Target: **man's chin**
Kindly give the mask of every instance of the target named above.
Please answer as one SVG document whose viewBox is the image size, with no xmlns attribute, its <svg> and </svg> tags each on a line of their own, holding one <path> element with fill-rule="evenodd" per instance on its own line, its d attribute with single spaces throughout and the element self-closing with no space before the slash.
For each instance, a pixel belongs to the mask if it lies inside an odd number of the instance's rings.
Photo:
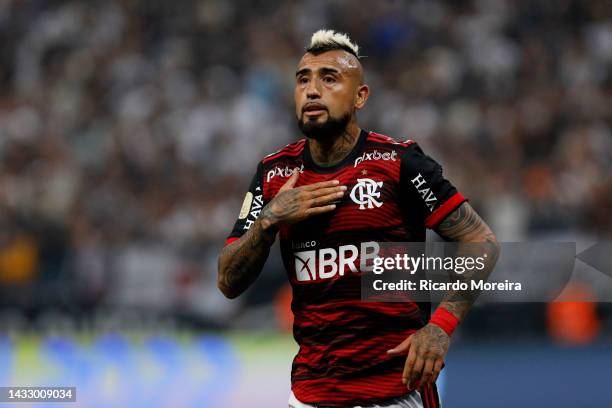
<svg viewBox="0 0 612 408">
<path fill-rule="evenodd" d="M 351 117 L 347 114 L 339 119 L 335 119 L 330 117 L 325 118 L 328 115 L 322 115 L 316 119 L 303 116 L 298 122 L 300 129 L 305 136 L 317 140 L 323 140 L 335 137 L 341 134 L 345 131 L 346 127 Z"/>
<path fill-rule="evenodd" d="M 316 139 L 322 139 L 326 137 L 326 129 L 325 122 L 321 122 L 309 120 L 305 120 L 307 121 L 302 122 L 300 128 L 302 132 L 306 137 Z"/>
</svg>

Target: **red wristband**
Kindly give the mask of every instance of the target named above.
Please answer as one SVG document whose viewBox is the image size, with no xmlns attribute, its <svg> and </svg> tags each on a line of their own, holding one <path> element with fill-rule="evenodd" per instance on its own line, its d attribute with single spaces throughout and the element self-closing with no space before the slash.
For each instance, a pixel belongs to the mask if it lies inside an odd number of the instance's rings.
<svg viewBox="0 0 612 408">
<path fill-rule="evenodd" d="M 438 307 L 433 314 L 430 319 L 429 323 L 434 324 L 438 326 L 443 330 L 450 336 L 451 336 L 459 323 L 459 320 L 451 313 L 443 307 Z"/>
</svg>

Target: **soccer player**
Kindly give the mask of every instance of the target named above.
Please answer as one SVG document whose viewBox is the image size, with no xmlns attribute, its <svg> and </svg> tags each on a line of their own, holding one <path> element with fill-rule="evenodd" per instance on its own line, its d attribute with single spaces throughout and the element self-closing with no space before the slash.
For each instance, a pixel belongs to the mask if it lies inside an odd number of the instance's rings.
<svg viewBox="0 0 612 408">
<path fill-rule="evenodd" d="M 361 259 L 370 255 L 377 242 L 423 242 L 426 228 L 433 229 L 446 240 L 462 242 L 488 242 L 497 247 L 494 235 L 463 197 L 443 175 L 441 166 L 412 141 L 399 142 L 387 136 L 363 130 L 358 126 L 356 112 L 365 106 L 369 93 L 356 45 L 345 35 L 329 30 L 321 30 L 315 33 L 297 68 L 295 80 L 295 107 L 299 127 L 305 138 L 265 157 L 259 164 L 233 229 L 219 257 L 218 286 L 228 299 L 237 297 L 251 285 L 261 272 L 275 238 L 279 235 L 282 258 L 293 290 L 294 336 L 300 348 L 293 362 L 290 407 L 439 407 L 435 382 L 442 367 L 453 329 L 466 315 L 473 301 L 443 301 L 430 317 L 431 304 L 367 302 L 360 301 Z"/>
</svg>

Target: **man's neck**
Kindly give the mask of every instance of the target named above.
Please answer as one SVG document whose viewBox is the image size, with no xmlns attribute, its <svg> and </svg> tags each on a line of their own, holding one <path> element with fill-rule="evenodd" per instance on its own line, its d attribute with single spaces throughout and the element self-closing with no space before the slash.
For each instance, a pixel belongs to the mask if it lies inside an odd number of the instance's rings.
<svg viewBox="0 0 612 408">
<path fill-rule="evenodd" d="M 309 147 L 311 156 L 315 164 L 324 167 L 330 167 L 342 161 L 352 150 L 358 141 L 361 130 L 356 123 L 349 123 L 343 133 L 327 140 L 317 140 L 309 137 Z"/>
</svg>

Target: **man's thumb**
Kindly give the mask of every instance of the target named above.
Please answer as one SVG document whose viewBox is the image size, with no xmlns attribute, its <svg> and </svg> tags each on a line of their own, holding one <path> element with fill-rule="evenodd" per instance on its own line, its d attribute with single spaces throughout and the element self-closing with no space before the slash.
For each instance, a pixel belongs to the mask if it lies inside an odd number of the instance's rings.
<svg viewBox="0 0 612 408">
<path fill-rule="evenodd" d="M 297 167 L 293 169 L 293 173 L 292 174 L 286 182 L 280 189 L 279 191 L 282 191 L 290 189 L 294 187 L 299 177 L 299 167 L 298 169 Z"/>
</svg>

